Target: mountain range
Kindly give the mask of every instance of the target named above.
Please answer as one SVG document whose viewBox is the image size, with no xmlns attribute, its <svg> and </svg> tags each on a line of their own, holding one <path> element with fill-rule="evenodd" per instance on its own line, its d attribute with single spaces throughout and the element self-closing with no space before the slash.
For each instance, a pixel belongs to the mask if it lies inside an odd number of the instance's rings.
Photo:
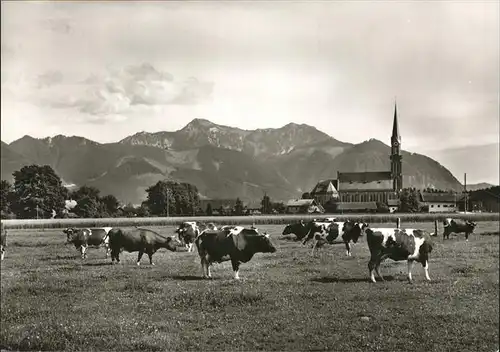
<svg viewBox="0 0 500 352">
<path fill-rule="evenodd" d="M 139 204 L 146 196 L 145 189 L 160 180 L 175 180 L 195 184 L 203 198 L 239 198 L 249 201 L 260 200 L 265 192 L 274 200 L 285 200 L 300 197 L 302 193 L 310 191 L 319 180 L 336 177 L 337 172 L 376 171 L 390 170 L 390 147 L 379 140 L 371 139 L 359 144 L 344 143 L 308 125 L 291 123 L 276 129 L 245 130 L 215 124 L 205 119 L 195 119 L 178 131 L 149 133 L 139 132 L 115 143 L 99 143 L 82 137 L 61 135 L 39 139 L 27 135 L 9 144 L 1 142 L 1 179 L 12 180 L 12 172 L 32 163 L 50 165 L 68 186 L 87 185 L 97 187 L 103 195 L 113 194 L 124 203 Z M 402 151 L 404 186 L 411 187 L 461 190 L 462 185 L 449 170 L 434 160 L 424 155 Z"/>
</svg>

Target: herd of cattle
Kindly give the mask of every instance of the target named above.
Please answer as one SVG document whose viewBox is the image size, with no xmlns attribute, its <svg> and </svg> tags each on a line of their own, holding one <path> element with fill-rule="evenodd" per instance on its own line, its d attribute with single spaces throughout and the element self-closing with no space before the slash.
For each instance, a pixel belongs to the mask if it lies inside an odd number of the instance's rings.
<svg viewBox="0 0 500 352">
<path fill-rule="evenodd" d="M 68 228 L 63 231 L 66 235 L 66 244 L 72 244 L 80 251 L 82 260 L 86 258 L 88 247 L 100 248 L 104 246 L 107 258 L 111 254 L 111 261 L 119 263 L 121 251 L 138 252 L 137 265 L 139 265 L 143 254 L 147 253 L 151 265 L 153 265 L 153 255 L 160 247 L 175 252 L 180 245 L 184 245 L 189 253 L 193 250 L 193 245 L 197 248 L 204 278 L 211 278 L 210 267 L 213 263 L 231 261 L 235 279 L 239 279 L 239 264 L 248 262 L 257 253 L 273 253 L 277 250 L 267 233 L 261 233 L 253 226 L 223 226 L 219 228 L 213 223 L 206 224 L 192 221 L 181 223 L 175 231 L 178 236 L 165 236 L 149 229 L 138 227 L 128 230 L 110 227 L 94 228 Z M 389 258 L 395 261 L 407 260 L 408 266 L 408 280 L 412 283 L 412 272 L 415 261 L 421 263 L 424 269 L 426 279 L 430 281 L 428 270 L 429 256 L 433 248 L 432 237 L 438 235 L 419 229 L 382 228 L 371 227 L 367 223 L 350 221 L 340 222 L 333 218 L 328 218 L 320 220 L 301 221 L 287 225 L 282 232 L 283 236 L 294 235 L 294 239 L 305 244 L 312 239 L 312 254 L 326 244 L 331 244 L 340 237 L 346 248 L 346 255 L 351 257 L 352 251 L 351 243 L 356 244 L 361 236 L 365 236 L 371 256 L 368 265 L 371 282 L 376 282 L 375 273 L 383 281 L 379 268 L 382 261 Z M 466 241 L 476 226 L 476 223 L 466 220 L 445 219 L 444 224 L 443 239 L 448 239 L 451 233 L 465 233 Z M 4 260 L 7 232 L 1 223 L 1 259 Z"/>
</svg>

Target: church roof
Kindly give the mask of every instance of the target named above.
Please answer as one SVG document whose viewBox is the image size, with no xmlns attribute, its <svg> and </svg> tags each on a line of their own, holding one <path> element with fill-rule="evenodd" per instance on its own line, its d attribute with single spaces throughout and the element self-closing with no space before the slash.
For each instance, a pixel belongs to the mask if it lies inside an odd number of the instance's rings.
<svg viewBox="0 0 500 352">
<path fill-rule="evenodd" d="M 317 183 L 316 185 L 311 192 L 311 194 L 325 194 L 329 192 L 337 192 L 338 181 L 334 179 L 326 179 L 328 180 L 323 180 Z M 333 188 L 333 189 L 328 190 L 330 183 L 332 184 Z"/>
<path fill-rule="evenodd" d="M 421 193 L 421 198 L 423 202 L 427 202 L 434 203 L 438 202 L 453 203 L 460 199 L 460 198 L 461 197 L 451 193 L 428 193 L 425 192 Z"/>
<path fill-rule="evenodd" d="M 338 190 L 341 192 L 344 191 L 353 191 L 360 190 L 358 191 L 375 190 L 393 190 L 393 183 L 392 176 L 390 171 L 377 171 L 375 172 L 356 172 L 340 173 L 338 174 L 339 180 Z"/>
<path fill-rule="evenodd" d="M 309 206 L 316 202 L 315 201 L 314 199 L 293 199 L 295 200 L 290 200 L 287 202 L 287 206 Z"/>
<path fill-rule="evenodd" d="M 341 183 L 358 182 L 364 183 L 369 182 L 388 180 L 392 180 L 392 173 L 389 171 L 376 171 L 372 172 L 338 172 L 338 178 Z"/>
</svg>

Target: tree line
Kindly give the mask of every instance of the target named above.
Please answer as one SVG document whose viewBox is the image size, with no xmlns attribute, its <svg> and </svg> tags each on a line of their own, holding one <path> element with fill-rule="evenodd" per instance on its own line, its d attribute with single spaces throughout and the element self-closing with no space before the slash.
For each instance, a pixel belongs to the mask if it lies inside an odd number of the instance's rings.
<svg viewBox="0 0 500 352">
<path fill-rule="evenodd" d="M 199 194 L 196 186 L 186 183 L 167 180 L 158 182 L 146 189 L 147 197 L 138 207 L 131 204 L 121 205 L 118 199 L 113 195 L 106 195 L 102 196 L 97 188 L 85 185 L 74 191 L 68 190 L 63 184 L 61 179 L 50 166 L 28 165 L 13 173 L 14 184 L 2 179 L 0 186 L 1 208 L 1 219 L 15 218 L 24 219 L 62 218 L 73 217 L 86 218 L 166 216 L 211 215 L 216 212 L 222 215 L 243 215 L 247 212 L 242 201 L 237 197 L 234 207 L 229 212 L 223 212 L 219 209 L 213 209 L 210 203 L 205 209 L 201 209 Z M 268 195 L 264 195 L 261 204 L 260 213 L 267 214 L 285 211 L 284 203 L 273 203 Z"/>
</svg>

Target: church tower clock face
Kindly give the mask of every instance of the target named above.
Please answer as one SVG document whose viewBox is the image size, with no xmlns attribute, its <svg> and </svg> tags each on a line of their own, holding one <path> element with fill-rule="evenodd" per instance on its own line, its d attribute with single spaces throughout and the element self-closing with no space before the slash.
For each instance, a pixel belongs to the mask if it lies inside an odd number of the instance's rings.
<svg viewBox="0 0 500 352">
<path fill-rule="evenodd" d="M 396 147 L 400 144 L 396 141 L 394 143 L 393 141 L 393 146 Z"/>
</svg>

